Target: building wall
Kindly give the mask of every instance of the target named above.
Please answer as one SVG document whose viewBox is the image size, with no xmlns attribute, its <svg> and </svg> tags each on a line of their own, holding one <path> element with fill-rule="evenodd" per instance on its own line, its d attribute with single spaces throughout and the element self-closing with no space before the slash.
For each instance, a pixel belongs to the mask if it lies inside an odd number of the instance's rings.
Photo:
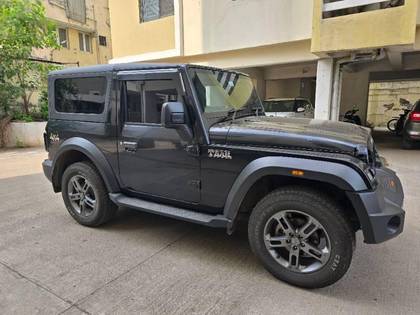
<svg viewBox="0 0 420 315">
<path fill-rule="evenodd" d="M 340 110 L 339 114 L 341 119 L 345 112 L 355 107 L 359 108 L 359 112 L 357 113 L 361 118 L 363 123 L 366 119 L 367 107 L 368 92 L 369 84 L 369 71 L 362 71 L 358 72 L 343 72 L 341 93 Z"/>
<path fill-rule="evenodd" d="M 405 0 L 405 5 L 388 9 L 383 9 L 329 18 L 322 18 L 322 12 L 323 0 L 315 0 L 313 10 L 313 21 L 312 52 L 320 54 L 328 52 L 343 51 L 399 45 L 412 45 L 415 41 L 417 18 L 418 0 Z"/>
<path fill-rule="evenodd" d="M 288 43 L 235 50 L 209 54 L 158 59 L 153 61 L 162 62 L 174 62 L 191 63 L 203 65 L 208 65 L 225 68 L 230 68 L 257 67 L 279 64 L 296 63 L 316 60 L 318 58 L 310 52 L 310 40 L 303 40 Z"/>
<path fill-rule="evenodd" d="M 184 40 L 184 55 L 193 55 L 204 54 L 283 43 L 307 39 L 311 39 L 312 27 L 312 9 L 312 0 L 243 0 L 239 1 L 223 0 L 211 1 L 183 0 Z"/>
<path fill-rule="evenodd" d="M 34 56 L 44 59 L 49 60 L 66 63 L 73 63 L 73 67 L 78 61 L 80 66 L 102 63 L 107 63 L 112 57 L 112 50 L 110 26 L 108 0 L 86 0 L 86 22 L 82 23 L 68 18 L 62 1 L 43 0 L 46 11 L 47 17 L 56 23 L 57 27 L 68 28 L 68 36 L 69 48 L 62 48 L 52 51 L 48 49 L 43 49 L 34 51 Z M 78 34 L 80 31 L 91 35 L 92 52 L 85 52 L 80 50 Z M 107 46 L 103 46 L 99 45 L 98 35 L 106 36 Z"/>
<path fill-rule="evenodd" d="M 111 31 L 113 42 L 113 54 L 115 58 L 154 52 L 171 50 L 175 48 L 175 25 L 174 16 L 166 17 L 156 20 L 140 23 L 139 4 L 139 0 L 109 0 L 110 18 L 112 26 Z"/>
<path fill-rule="evenodd" d="M 301 88 L 301 79 L 297 78 L 292 79 L 270 80 L 266 80 L 266 98 L 292 98 L 300 96 Z"/>
<path fill-rule="evenodd" d="M 370 83 L 369 88 L 368 108 L 367 119 L 376 126 L 385 126 L 390 119 L 397 117 L 402 113 L 402 108 L 398 99 L 402 98 L 407 99 L 412 104 L 420 99 L 420 81 L 395 81 L 393 82 L 376 82 Z M 391 109 L 387 109 L 383 104 L 390 104 L 393 103 L 394 105 Z"/>
</svg>

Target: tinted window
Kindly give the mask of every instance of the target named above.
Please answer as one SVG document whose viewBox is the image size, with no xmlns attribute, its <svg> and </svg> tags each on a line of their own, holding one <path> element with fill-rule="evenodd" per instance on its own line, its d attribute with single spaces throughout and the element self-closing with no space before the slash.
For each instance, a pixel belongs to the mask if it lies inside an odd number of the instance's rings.
<svg viewBox="0 0 420 315">
<path fill-rule="evenodd" d="M 161 124 L 161 116 L 162 106 L 165 102 L 178 101 L 178 95 L 176 87 L 174 81 L 170 80 L 156 80 L 152 81 L 146 81 L 143 86 L 144 92 L 145 113 L 144 122 L 147 123 L 152 123 Z"/>
<path fill-rule="evenodd" d="M 127 117 L 126 122 L 141 122 L 142 120 L 141 111 L 142 113 L 141 104 L 141 81 L 126 81 L 126 95 Z"/>
<path fill-rule="evenodd" d="M 295 112 L 295 101 L 293 100 L 283 100 L 281 101 L 264 101 L 264 108 L 266 112 Z"/>
<path fill-rule="evenodd" d="M 92 77 L 88 78 L 60 79 L 55 80 L 55 109 L 59 112 L 73 113 L 96 114 L 102 113 L 104 109 L 106 89 L 106 79 L 103 77 Z"/>
<path fill-rule="evenodd" d="M 414 111 L 419 112 L 420 112 L 420 100 L 418 100 L 414 105 Z"/>
</svg>

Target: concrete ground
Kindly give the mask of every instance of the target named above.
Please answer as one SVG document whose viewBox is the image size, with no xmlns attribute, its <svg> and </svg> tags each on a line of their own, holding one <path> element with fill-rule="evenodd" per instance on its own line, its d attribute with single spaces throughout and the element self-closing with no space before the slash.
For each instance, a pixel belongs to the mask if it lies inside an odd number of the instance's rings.
<svg viewBox="0 0 420 315">
<path fill-rule="evenodd" d="M 397 138 L 388 138 L 381 134 L 377 136 L 380 152 L 401 177 L 405 188 L 407 217 L 405 231 L 400 237 L 379 245 L 365 245 L 358 234 L 358 242 L 352 265 L 345 277 L 335 285 L 320 290 L 302 290 L 278 281 L 265 270 L 251 253 L 244 230 L 230 237 L 221 231 L 122 208 L 115 221 L 103 227 L 94 229 L 80 226 L 67 214 L 60 195 L 53 193 L 50 183 L 42 176 L 40 163 L 47 155 L 40 149 L 25 149 L 0 152 L 0 313 L 5 314 L 78 314 L 82 313 L 199 314 L 278 314 L 284 312 L 324 314 L 346 313 L 359 314 L 418 314 L 420 310 L 420 198 L 418 185 L 420 176 L 420 151 L 403 151 L 399 149 Z"/>
</svg>

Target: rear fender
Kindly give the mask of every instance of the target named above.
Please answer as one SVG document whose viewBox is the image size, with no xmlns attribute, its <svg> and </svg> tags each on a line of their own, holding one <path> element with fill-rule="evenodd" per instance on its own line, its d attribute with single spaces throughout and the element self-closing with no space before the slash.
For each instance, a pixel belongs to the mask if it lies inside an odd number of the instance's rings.
<svg viewBox="0 0 420 315">
<path fill-rule="evenodd" d="M 58 178 L 62 177 L 58 174 L 64 170 L 60 170 L 60 161 L 65 155 L 67 153 L 71 151 L 77 151 L 82 153 L 87 156 L 97 169 L 102 177 L 107 188 L 110 193 L 119 192 L 119 186 L 115 174 L 105 156 L 98 147 L 91 142 L 83 138 L 75 137 L 66 140 L 61 144 L 54 157 L 52 164 L 52 180 L 54 187 L 59 187 L 61 183 L 58 182 Z"/>
</svg>

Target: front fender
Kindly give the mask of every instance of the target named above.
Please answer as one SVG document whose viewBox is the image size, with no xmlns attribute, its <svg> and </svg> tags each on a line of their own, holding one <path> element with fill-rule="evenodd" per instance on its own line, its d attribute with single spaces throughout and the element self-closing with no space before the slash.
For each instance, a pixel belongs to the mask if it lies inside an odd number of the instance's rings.
<svg viewBox="0 0 420 315">
<path fill-rule="evenodd" d="M 277 175 L 293 177 L 291 170 L 301 170 L 305 172 L 300 178 L 319 181 L 331 184 L 344 191 L 362 191 L 368 189 L 367 184 L 359 173 L 354 169 L 347 165 L 326 161 L 313 160 L 293 157 L 263 157 L 253 161 L 246 166 L 241 172 L 234 183 L 228 195 L 224 209 L 224 215 L 233 223 L 239 211 L 240 206 L 246 194 L 255 182 L 267 175 Z"/>
<path fill-rule="evenodd" d="M 60 162 L 67 152 L 73 151 L 77 151 L 82 153 L 90 159 L 97 169 L 102 177 L 107 188 L 109 192 L 117 192 L 120 190 L 115 174 L 105 156 L 98 147 L 91 142 L 83 138 L 78 137 L 74 137 L 66 140 L 62 143 L 56 153 L 52 162 L 52 180 L 55 187 L 60 184 L 58 181 L 60 169 Z"/>
</svg>

